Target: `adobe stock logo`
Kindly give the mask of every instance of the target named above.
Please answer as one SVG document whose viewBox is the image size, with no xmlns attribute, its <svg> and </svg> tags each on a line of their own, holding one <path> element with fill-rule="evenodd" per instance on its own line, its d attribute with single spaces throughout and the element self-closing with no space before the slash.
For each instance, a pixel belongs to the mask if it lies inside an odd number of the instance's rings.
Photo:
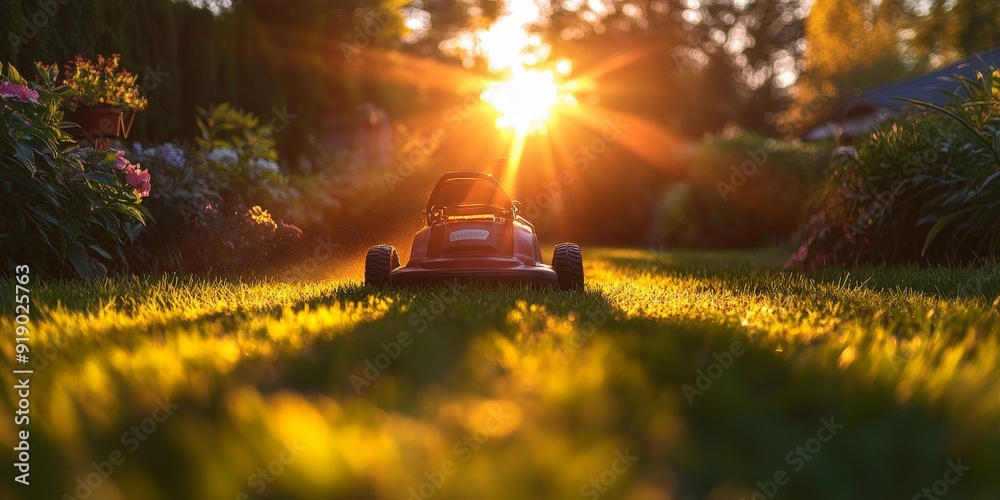
<svg viewBox="0 0 1000 500">
<path fill-rule="evenodd" d="M 735 359 L 746 352 L 740 341 L 734 341 L 730 346 L 729 350 L 721 353 L 713 353 L 714 362 L 710 364 L 704 370 L 699 368 L 696 372 L 695 387 L 687 384 L 681 387 L 689 405 L 693 405 L 695 396 L 701 396 L 712 387 L 715 381 L 719 379 L 723 374 L 727 370 L 733 365 Z"/>
<path fill-rule="evenodd" d="M 948 467 L 943 474 L 943 478 L 937 480 L 929 487 L 925 487 L 918 493 L 911 497 L 914 500 L 926 499 L 929 500 L 938 500 L 949 492 L 951 486 L 956 485 L 963 476 L 964 478 L 965 473 L 971 470 L 971 466 L 967 466 L 963 465 L 960 458 L 956 461 L 948 460 L 946 464 Z"/>
<path fill-rule="evenodd" d="M 408 488 L 406 500 L 426 500 L 431 498 L 458 471 L 458 466 L 469 461 L 473 456 L 484 444 L 503 430 L 512 415 L 505 412 L 503 405 L 496 405 L 489 409 L 482 425 L 473 432 L 453 444 L 452 452 L 460 462 L 450 459 L 443 460 L 437 469 L 425 471 L 423 476 L 426 480 L 414 487 Z"/>
<path fill-rule="evenodd" d="M 764 165 L 768 158 L 768 152 L 763 148 L 757 148 L 755 149 L 748 149 L 746 153 L 749 159 L 745 161 L 738 167 L 735 164 L 730 166 L 731 173 L 728 183 L 721 181 L 717 181 L 716 186 L 723 201 L 728 201 L 729 194 L 734 193 L 747 182 L 749 178 L 755 176 L 760 167 Z"/>
<path fill-rule="evenodd" d="M 360 376 L 356 374 L 350 375 L 350 380 L 354 388 L 357 395 L 360 395 L 363 387 L 370 386 L 391 364 L 395 360 L 401 355 L 403 348 L 412 345 L 413 339 L 408 332 L 402 331 L 397 336 L 397 340 L 387 343 L 383 342 L 379 345 L 384 352 L 377 354 L 374 358 L 374 362 L 370 359 L 365 359 L 364 363 L 365 367 Z"/>
<path fill-rule="evenodd" d="M 793 473 L 799 472 L 822 450 L 824 445 L 832 440 L 845 426 L 837 423 L 832 415 L 829 419 L 825 418 L 820 418 L 820 424 L 814 436 L 797 445 L 785 455 L 784 459 L 786 464 L 791 467 Z M 769 500 L 776 496 L 781 486 L 787 485 L 791 481 L 791 476 L 784 468 L 776 470 L 768 479 L 756 482 L 757 490 L 748 498 L 744 496 L 739 500 Z"/>
<path fill-rule="evenodd" d="M 546 209 L 555 204 L 566 191 L 568 187 L 579 179 L 581 174 L 590 168 L 592 162 L 609 149 L 610 145 L 619 139 L 630 126 L 618 116 L 611 119 L 606 119 L 600 135 L 595 137 L 589 142 L 573 151 L 570 156 L 575 169 L 565 168 L 560 170 L 554 179 L 544 183 L 543 190 L 530 199 L 522 200 L 523 204 L 522 213 L 529 219 L 534 219 L 540 216 Z"/>
<path fill-rule="evenodd" d="M 98 462 L 94 460 L 91 464 L 93 470 L 85 475 L 76 478 L 74 494 L 64 493 L 60 498 L 64 500 L 85 500 L 96 494 L 105 482 L 119 468 L 125 463 L 128 455 L 117 449 L 110 452 L 106 460 Z M 120 440 L 122 444 L 128 446 L 129 453 L 134 453 L 156 432 L 160 425 L 165 422 L 179 409 L 179 405 L 171 403 L 169 396 L 166 400 L 156 399 L 157 406 L 151 411 L 151 416 L 144 419 L 137 424 L 132 426 L 122 434 Z"/>
<path fill-rule="evenodd" d="M 583 484 L 579 491 L 581 496 L 597 500 L 603 492 L 604 493 L 617 481 L 618 477 L 626 473 L 639 458 L 631 454 L 627 447 L 624 452 L 616 450 L 615 455 L 616 457 L 609 468 L 601 472 L 598 476 L 590 478 L 588 482 Z"/>
<path fill-rule="evenodd" d="M 350 44 L 347 41 L 341 42 L 339 46 L 344 57 L 349 63 L 353 63 L 359 60 L 357 56 L 374 41 L 385 28 L 391 24 L 394 18 L 389 11 L 380 9 L 376 12 L 370 13 L 364 17 L 363 22 L 360 26 L 356 26 L 350 34 L 351 35 Z"/>
<path fill-rule="evenodd" d="M 263 494 L 269 484 L 274 482 L 277 478 L 283 474 L 287 467 L 296 461 L 304 449 L 297 441 L 284 441 L 284 447 L 276 458 L 267 463 L 264 467 L 260 467 L 247 478 L 247 485 L 253 488 L 257 495 Z M 251 494 L 245 492 L 241 492 L 237 495 L 236 500 L 250 500 Z"/>
</svg>

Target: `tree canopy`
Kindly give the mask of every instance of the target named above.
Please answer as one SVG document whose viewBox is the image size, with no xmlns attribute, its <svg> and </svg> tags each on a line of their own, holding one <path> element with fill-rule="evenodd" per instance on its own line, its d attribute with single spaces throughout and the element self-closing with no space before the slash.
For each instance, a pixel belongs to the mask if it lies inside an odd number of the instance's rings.
<svg viewBox="0 0 1000 500">
<path fill-rule="evenodd" d="M 506 0 L 423 1 L 389 0 L 189 0 L 81 0 L 42 8 L 36 1 L 0 0 L 0 31 L 7 34 L 0 58 L 29 70 L 35 61 L 62 62 L 76 54 L 121 53 L 124 66 L 139 74 L 150 97 L 150 108 L 136 122 L 135 136 L 157 141 L 193 134 L 195 108 L 227 101 L 265 118 L 296 117 L 282 127 L 281 142 L 284 152 L 309 149 L 308 137 L 323 121 L 370 100 L 399 117 L 419 113 L 421 88 L 413 82 L 387 76 L 411 70 L 407 62 L 419 57 L 486 77 L 491 69 L 475 52 L 483 42 L 478 36 L 502 17 L 520 13 Z M 818 0 L 814 2 L 775 0 L 573 0 L 560 2 L 527 2 L 538 13 L 526 26 L 538 38 L 540 58 L 572 60 L 575 74 L 594 75 L 605 102 L 654 121 L 676 134 L 695 138 L 733 125 L 766 134 L 790 132 L 774 119 L 793 103 L 785 122 L 800 121 L 844 90 L 878 84 L 982 49 L 1000 40 L 1000 3 L 971 0 Z"/>
</svg>

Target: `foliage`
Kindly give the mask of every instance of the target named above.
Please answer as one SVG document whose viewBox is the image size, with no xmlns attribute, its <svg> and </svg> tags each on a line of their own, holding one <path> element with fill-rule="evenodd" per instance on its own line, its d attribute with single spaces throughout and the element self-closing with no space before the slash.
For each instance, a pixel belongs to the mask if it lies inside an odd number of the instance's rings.
<svg viewBox="0 0 1000 500">
<path fill-rule="evenodd" d="M 193 251 L 186 255 L 184 270 L 196 272 L 215 271 L 244 273 L 272 264 L 290 251 L 300 238 L 302 233 L 297 227 L 280 221 L 275 222 L 268 211 L 256 205 L 246 210 L 223 210 L 211 208 L 207 211 L 206 226 L 195 233 Z"/>
<path fill-rule="evenodd" d="M 1000 145 L 998 141 L 1000 126 L 1000 72 L 994 71 L 992 77 L 958 78 L 962 90 L 952 96 L 950 104 L 942 107 L 911 101 L 912 105 L 924 108 L 926 112 L 887 121 L 858 145 L 858 158 L 837 162 L 815 212 L 805 230 L 802 245 L 788 264 L 795 267 L 834 265 L 852 266 L 870 263 L 954 262 L 995 255 L 1000 248 L 1000 221 L 995 217 L 1000 205 Z"/>
<path fill-rule="evenodd" d="M 974 0 L 930 0 L 926 2 L 913 2 L 911 14 L 914 34 L 911 45 L 919 64 L 940 56 L 949 57 L 967 55 L 995 46 L 1000 38 L 1000 3 Z"/>
<path fill-rule="evenodd" d="M 909 69 L 903 60 L 904 46 L 900 44 L 898 33 L 907 23 L 900 0 L 827 0 L 811 5 L 805 25 L 804 41 L 809 45 L 804 57 L 805 69 L 793 87 L 791 104 L 778 118 L 777 130 L 786 137 L 795 136 L 827 114 L 837 105 L 840 93 L 887 83 L 905 75 Z"/>
<path fill-rule="evenodd" d="M 356 171 L 339 170 L 335 171 L 321 170 L 292 176 L 290 184 L 295 196 L 287 198 L 280 206 L 282 214 L 307 231 L 314 229 L 321 231 L 333 220 L 344 215 L 344 211 L 356 197 L 362 198 L 371 192 Z"/>
<path fill-rule="evenodd" d="M 152 180 L 158 187 L 147 204 L 157 223 L 142 235 L 131 252 L 139 264 L 130 270 L 155 271 L 244 271 L 278 257 L 299 239 L 301 231 L 295 226 L 271 220 L 268 212 L 260 207 L 271 206 L 295 197 L 296 192 L 289 188 L 287 178 L 280 173 L 273 139 L 269 127 L 259 125 L 259 119 L 252 114 L 222 104 L 200 112 L 198 124 L 201 134 L 187 149 L 170 143 L 147 148 L 137 143 L 128 155 L 151 166 Z"/>
<path fill-rule="evenodd" d="M 64 65 L 65 75 L 61 83 L 70 90 L 68 103 L 71 110 L 80 106 L 94 107 L 100 105 L 107 105 L 140 111 L 146 109 L 148 102 L 141 92 L 137 83 L 138 77 L 125 70 L 120 68 L 120 54 L 114 54 L 107 58 L 99 54 L 95 62 L 82 55 L 78 55 Z"/>
<path fill-rule="evenodd" d="M 718 132 L 732 122 L 755 132 L 769 135 L 774 133 L 773 115 L 786 107 L 788 92 L 785 72 L 796 65 L 803 55 L 803 19 L 805 12 L 800 3 L 771 0 L 752 0 L 737 2 L 634 2 L 627 0 L 610 0 L 603 2 L 553 2 L 551 18 L 546 24 L 547 40 L 563 42 L 555 45 L 554 57 L 568 57 L 580 72 L 593 76 L 597 87 L 603 89 L 627 88 L 629 92 L 601 92 L 602 107 L 608 107 L 652 121 L 670 135 L 685 138 L 699 138 L 706 132 Z M 623 47 L 636 48 L 627 61 L 621 60 L 613 72 L 604 69 L 608 61 L 620 56 Z"/>
<path fill-rule="evenodd" d="M 1000 399 L 994 398 L 1000 378 L 1000 269 L 886 268 L 799 274 L 779 271 L 780 259 L 771 254 L 653 253 L 644 251 L 584 248 L 589 290 L 577 293 L 475 285 L 412 291 L 362 289 L 357 270 L 348 281 L 320 279 L 303 282 L 167 275 L 110 279 L 85 283 L 46 281 L 32 283 L 32 317 L 31 446 L 45 452 L 32 454 L 31 487 L 3 481 L 0 496 L 11 500 L 73 496 L 81 481 L 115 465 L 89 497 L 112 494 L 125 498 L 237 498 L 324 499 L 335 498 L 398 499 L 438 477 L 434 499 L 581 498 L 581 488 L 613 467 L 617 452 L 637 457 L 600 498 L 713 498 L 749 498 L 780 469 L 791 479 L 779 487 L 780 499 L 907 498 L 940 480 L 949 460 L 973 467 L 948 490 L 948 498 L 987 499 L 1000 489 L 1000 476 L 988 473 L 1000 446 Z M 1 388 L 4 419 L 12 415 L 17 397 L 12 381 Z M 822 418 L 844 426 L 828 442 L 816 443 Z M 0 304 L 14 304 L 14 282 L 0 280 Z M 0 459 L 14 464 L 16 443 L 0 449 Z M 2 314 L 0 330 L 14 331 L 14 315 Z M 13 353 L 14 336 L 0 336 L 3 353 Z M 742 355 L 725 360 L 734 342 L 740 342 Z M 110 464 L 108 456 L 118 450 L 126 463 Z M 129 431 L 143 423 L 142 439 Z M 157 406 L 177 405 L 169 416 Z M 702 395 L 684 393 L 700 384 Z"/>
<path fill-rule="evenodd" d="M 719 140 L 705 145 L 690 166 L 688 177 L 672 183 L 659 199 L 652 235 L 654 245 L 689 248 L 747 248 L 783 242 L 795 234 L 803 221 L 801 215 L 810 202 L 810 197 L 821 187 L 826 150 L 819 146 L 769 140 L 748 133 L 732 139 Z"/>
<path fill-rule="evenodd" d="M 1000 38 L 1000 3 L 975 0 L 930 0 L 922 3 L 899 0 L 873 1 L 829 0 L 813 4 L 806 22 L 805 39 L 809 46 L 804 55 L 805 70 L 794 87 L 792 105 L 780 116 L 778 130 L 785 135 L 799 133 L 835 107 L 839 93 L 886 83 L 899 78 L 912 71 L 929 71 L 939 66 L 993 47 Z"/>
<path fill-rule="evenodd" d="M 831 81 L 839 88 L 847 90 L 857 87 L 865 87 L 891 80 L 906 71 L 900 59 L 898 29 L 902 19 L 898 0 L 872 1 L 828 0 L 811 6 L 806 22 L 805 36 L 808 43 L 807 70 L 810 78 L 818 82 Z"/>
<path fill-rule="evenodd" d="M 424 104 L 436 102 L 436 92 L 452 98 L 455 93 L 414 85 L 389 76 L 392 71 L 409 71 L 406 57 L 384 57 L 397 51 L 422 57 L 442 55 L 440 43 L 473 27 L 487 25 L 499 14 L 503 2 L 487 2 L 474 15 L 454 3 L 437 0 L 412 5 L 396 0 L 355 0 L 336 8 L 329 1 L 305 0 L 219 2 L 227 6 L 219 16 L 180 0 L 75 0 L 60 7 L 51 20 L 14 48 L 16 60 L 24 66 L 34 60 L 63 61 L 77 54 L 121 53 L 123 64 L 140 72 L 140 82 L 149 84 L 150 110 L 136 117 L 133 136 L 150 143 L 194 136 L 194 107 L 227 101 L 269 120 L 277 114 L 295 116 L 276 131 L 283 158 L 310 155 L 308 139 L 329 117 L 353 108 L 358 102 L 373 101 L 396 117 L 420 112 Z M 801 54 L 802 10 L 798 3 L 769 0 L 705 3 L 685 9 L 658 3 L 615 0 L 607 4 L 553 5 L 551 22 L 542 24 L 550 42 L 572 33 L 572 43 L 559 44 L 554 56 L 580 59 L 580 69 L 596 69 L 625 45 L 670 48 L 640 51 L 645 57 L 619 71 L 641 71 L 649 78 L 627 81 L 631 96 L 629 110 L 664 125 L 671 133 L 697 138 L 703 131 L 719 129 L 732 119 L 754 130 L 768 130 L 765 114 L 782 108 L 785 91 L 775 82 L 780 64 L 792 64 Z M 425 35 L 406 37 L 405 13 L 420 14 L 428 12 L 431 27 Z M 10 21 L 16 23 L 37 13 L 37 1 L 0 0 L 0 7 L 20 5 Z M 717 37 L 755 41 L 722 51 Z M 694 25 L 681 17 L 684 10 L 702 20 Z M 459 61 L 450 60 L 441 68 L 450 68 Z M 620 99 L 624 93 L 601 97 Z"/>
<path fill-rule="evenodd" d="M 58 273 L 70 270 L 83 277 L 94 277 L 102 274 L 106 261 L 123 257 L 123 248 L 135 239 L 149 219 L 149 214 L 140 204 L 142 197 L 149 192 L 148 174 L 115 153 L 76 148 L 69 136 L 60 129 L 62 117 L 59 107 L 69 92 L 68 88 L 55 86 L 55 71 L 38 65 L 40 85 L 32 85 L 23 80 L 13 67 L 9 65 L 4 69 L 0 93 L 0 120 L 9 131 L 0 140 L 0 204 L 4 217 L 0 218 L 0 247 L 5 258 L 3 273 L 8 273 L 14 264 L 30 263 L 41 273 Z"/>
<path fill-rule="evenodd" d="M 135 263 L 130 269 L 137 271 L 164 270 L 184 270 L 184 254 L 197 229 L 207 226 L 206 210 L 212 206 L 219 206 L 222 200 L 206 165 L 187 161 L 190 154 L 182 147 L 169 143 L 153 147 L 144 147 L 139 143 L 135 143 L 127 155 L 147 166 L 156 188 L 144 204 L 155 218 L 156 223 L 143 232 L 129 253 Z"/>
<path fill-rule="evenodd" d="M 345 61 L 338 42 L 352 43 L 358 15 L 380 8 L 384 0 L 356 0 L 341 9 L 326 1 L 306 0 L 224 2 L 229 7 L 218 15 L 180 0 L 61 0 L 44 8 L 35 0 L 0 0 L 0 27 L 10 27 L 3 31 L 4 54 L 22 68 L 32 67 L 33 61 L 65 61 L 78 54 L 121 54 L 122 65 L 135 70 L 140 85 L 149 99 L 149 109 L 137 115 L 131 137 L 152 144 L 196 135 L 194 108 L 228 100 L 269 120 L 272 116 L 293 117 L 282 123 L 282 147 L 289 157 L 300 154 L 303 140 L 318 128 L 333 113 L 350 108 L 359 101 L 374 100 L 387 85 L 382 82 L 366 83 L 362 91 L 356 68 Z M 388 25 L 369 25 L 391 34 L 399 24 L 400 10 L 389 10 L 395 21 Z"/>
<path fill-rule="evenodd" d="M 196 139 L 192 159 L 209 177 L 209 183 L 230 206 L 247 206 L 255 204 L 270 204 L 281 198 L 287 186 L 287 178 L 280 172 L 272 131 L 269 126 L 260 124 L 257 116 L 232 107 L 227 102 L 204 110 L 199 107 L 197 124 L 200 134 Z"/>
<path fill-rule="evenodd" d="M 388 168 L 372 166 L 358 161 L 342 151 L 332 151 L 317 144 L 316 149 L 319 153 L 314 159 L 303 162 L 299 172 L 289 178 L 289 193 L 276 207 L 276 211 L 309 233 L 328 235 L 346 230 L 339 223 L 352 219 L 364 224 L 366 233 L 377 232 L 370 221 L 384 217 L 397 217 L 401 214 L 420 215 L 426 201 L 426 190 L 431 187 L 440 173 L 435 168 L 434 157 L 423 150 L 418 154 L 413 153 L 427 146 L 427 135 L 403 131 L 398 133 L 393 149 L 397 159 Z M 405 161 L 410 170 L 400 175 L 400 166 Z M 388 206 L 393 213 L 384 213 Z"/>
</svg>

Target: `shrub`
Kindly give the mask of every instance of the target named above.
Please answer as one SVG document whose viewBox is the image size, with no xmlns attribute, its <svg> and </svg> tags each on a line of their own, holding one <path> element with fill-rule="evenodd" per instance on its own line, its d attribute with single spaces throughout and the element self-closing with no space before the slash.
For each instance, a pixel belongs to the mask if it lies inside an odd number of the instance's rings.
<svg viewBox="0 0 1000 500">
<path fill-rule="evenodd" d="M 879 125 L 873 133 L 858 144 L 857 156 L 836 163 L 821 199 L 803 233 L 801 246 L 786 266 L 799 268 L 832 265 L 850 266 L 887 263 L 939 263 L 958 262 L 994 255 L 1000 242 L 1000 221 L 996 218 L 1000 205 L 1000 116 L 1000 71 L 993 71 L 990 77 L 956 78 L 963 88 L 943 107 L 910 101 L 921 113 L 891 120 Z"/>
<path fill-rule="evenodd" d="M 268 211 L 257 205 L 245 210 L 231 210 L 224 212 L 211 208 L 207 212 L 206 225 L 198 231 L 198 237 L 193 243 L 197 247 L 187 254 L 186 269 L 194 271 L 244 271 L 266 265 L 277 258 L 298 241 L 302 232 L 295 226 L 287 224 L 282 221 L 275 222 Z"/>
<path fill-rule="evenodd" d="M 785 241 L 793 236 L 802 223 L 802 217 L 813 193 L 822 185 L 822 173 L 827 153 L 823 147 L 795 142 L 778 141 L 745 134 L 731 139 L 721 140 L 703 145 L 686 178 L 671 184 L 662 195 L 657 207 L 652 235 L 653 243 L 671 247 L 696 248 L 749 248 Z"/>
<path fill-rule="evenodd" d="M 149 148 L 135 143 L 129 156 L 148 165 L 158 188 L 147 205 L 158 222 L 142 235 L 132 251 L 144 271 L 238 271 L 261 264 L 278 255 L 302 233 L 297 227 L 271 220 L 270 214 L 260 206 L 271 206 L 294 195 L 276 161 L 277 157 L 269 128 L 260 124 L 256 116 L 222 104 L 206 110 L 199 109 L 198 125 L 201 135 L 186 149 L 169 143 Z"/>
<path fill-rule="evenodd" d="M 8 64 L 0 79 L 0 119 L 9 131 L 0 140 L 0 210 L 4 215 L 0 220 L 0 254 L 5 255 L 4 273 L 9 272 L 12 265 L 30 264 L 39 272 L 57 274 L 71 271 L 82 277 L 101 276 L 110 260 L 124 257 L 124 248 L 137 237 L 149 218 L 148 212 L 140 204 L 143 196 L 149 192 L 148 174 L 115 153 L 76 148 L 70 137 L 61 130 L 62 114 L 58 108 L 68 92 L 68 88 L 55 86 L 56 71 L 38 65 L 39 85 L 29 84 Z"/>
<path fill-rule="evenodd" d="M 179 271 L 184 269 L 184 250 L 200 228 L 207 226 L 207 208 L 213 206 L 219 207 L 222 200 L 215 186 L 210 185 L 211 176 L 205 165 L 187 161 L 190 154 L 181 147 L 170 143 L 148 148 L 136 143 L 127 154 L 132 159 L 146 165 L 157 188 L 145 203 L 156 222 L 139 236 L 135 246 L 130 249 L 131 261 L 141 263 L 136 269 L 149 270 L 172 270 Z"/>
<path fill-rule="evenodd" d="M 208 178 L 209 185 L 218 191 L 222 199 L 231 206 L 269 205 L 287 195 L 287 178 L 281 173 L 272 130 L 269 126 L 259 124 L 259 118 L 254 115 L 232 107 L 227 102 L 205 110 L 198 107 L 197 123 L 200 134 L 196 139 L 192 159 Z"/>
<path fill-rule="evenodd" d="M 422 209 L 426 199 L 426 192 L 436 180 L 437 171 L 433 168 L 436 158 L 433 154 L 436 144 L 429 134 L 407 130 L 401 126 L 394 135 L 394 161 L 382 166 L 367 164 L 338 148 L 332 149 L 315 138 L 311 138 L 314 157 L 300 159 L 296 174 L 290 177 L 287 195 L 276 206 L 276 210 L 308 233 L 329 235 L 338 231 L 351 231 L 351 227 L 365 227 L 368 232 L 375 231 L 370 222 L 384 216 L 397 217 L 402 214 L 420 215 L 412 207 Z"/>
<path fill-rule="evenodd" d="M 320 152 L 314 161 L 309 163 L 308 171 L 296 174 L 290 179 L 291 193 L 279 206 L 283 214 L 305 230 L 324 232 L 331 230 L 332 222 L 363 213 L 370 213 L 371 205 L 384 202 L 388 192 L 398 197 L 400 193 L 393 193 L 385 179 L 387 170 L 355 162 L 347 156 L 328 153 L 317 148 Z"/>
</svg>

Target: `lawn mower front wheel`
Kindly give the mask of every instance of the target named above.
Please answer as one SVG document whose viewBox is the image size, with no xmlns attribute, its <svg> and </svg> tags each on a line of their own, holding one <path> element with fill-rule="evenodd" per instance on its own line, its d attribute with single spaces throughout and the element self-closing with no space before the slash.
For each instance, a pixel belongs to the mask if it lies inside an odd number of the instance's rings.
<svg viewBox="0 0 1000 500">
<path fill-rule="evenodd" d="M 584 287 L 584 274 L 581 251 L 579 245 L 572 243 L 560 243 L 555 246 L 553 254 L 552 265 L 557 275 L 559 284 L 561 290 L 582 290 Z"/>
</svg>

